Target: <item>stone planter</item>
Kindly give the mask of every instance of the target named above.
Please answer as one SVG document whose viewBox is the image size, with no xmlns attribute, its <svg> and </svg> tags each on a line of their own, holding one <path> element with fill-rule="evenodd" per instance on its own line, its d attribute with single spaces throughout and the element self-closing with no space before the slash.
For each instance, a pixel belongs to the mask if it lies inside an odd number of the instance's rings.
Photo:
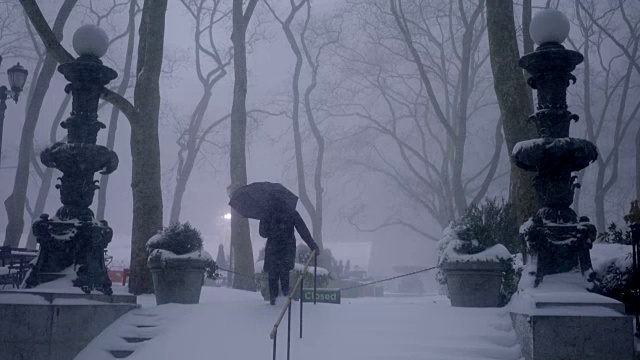
<svg viewBox="0 0 640 360">
<path fill-rule="evenodd" d="M 502 285 L 504 268 L 502 264 L 498 262 L 488 261 L 471 261 L 467 262 L 445 262 L 440 265 L 445 274 L 451 306 L 458 307 L 498 307 L 500 296 L 500 290 Z"/>
<path fill-rule="evenodd" d="M 204 279 L 206 260 L 202 259 L 186 258 L 164 258 L 151 256 L 148 261 L 148 266 L 152 274 L 157 306 L 168 303 L 195 304 L 199 303 L 200 294 Z"/>
</svg>

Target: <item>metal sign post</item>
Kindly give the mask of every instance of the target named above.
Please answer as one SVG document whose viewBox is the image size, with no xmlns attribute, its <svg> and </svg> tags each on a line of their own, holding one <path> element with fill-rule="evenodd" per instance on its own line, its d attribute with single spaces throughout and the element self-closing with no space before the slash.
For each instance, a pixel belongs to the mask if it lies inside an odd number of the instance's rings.
<svg viewBox="0 0 640 360">
<path fill-rule="evenodd" d="M 287 340 L 287 360 L 290 360 L 290 353 L 291 333 L 291 302 L 289 302 L 288 307 L 288 321 Z"/>
<path fill-rule="evenodd" d="M 276 360 L 276 354 L 277 336 L 277 328 L 274 332 L 272 339 L 273 339 L 273 360 Z"/>
</svg>

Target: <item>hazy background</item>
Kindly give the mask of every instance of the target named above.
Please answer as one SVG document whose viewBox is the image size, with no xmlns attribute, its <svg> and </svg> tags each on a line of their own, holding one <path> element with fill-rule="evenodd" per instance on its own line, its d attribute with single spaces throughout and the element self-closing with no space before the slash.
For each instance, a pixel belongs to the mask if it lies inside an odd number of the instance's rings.
<svg viewBox="0 0 640 360">
<path fill-rule="evenodd" d="M 394 275 L 392 267 L 400 265 L 427 267 L 435 265 L 436 257 L 435 242 L 403 227 L 390 227 L 374 232 L 360 232 L 344 218 L 359 208 L 358 222 L 362 227 L 370 228 L 396 213 L 436 235 L 441 235 L 440 226 L 427 214 L 406 201 L 395 187 L 382 177 L 339 161 L 348 155 L 337 145 L 327 156 L 338 174 L 325 181 L 325 201 L 324 242 L 337 259 L 351 259 L 353 264 L 367 268 L 374 275 Z M 167 72 L 162 79 L 162 112 L 160 133 L 165 225 L 168 220 L 175 181 L 177 123 L 186 121 L 200 97 L 202 90 L 193 70 L 193 21 L 179 1 L 169 1 L 165 42 L 165 66 Z M 190 179 L 182 205 L 181 221 L 188 221 L 202 232 L 205 238 L 205 248 L 215 256 L 218 244 L 223 243 L 228 255 L 229 243 L 228 223 L 222 217 L 229 212 L 226 188 L 229 183 L 228 162 L 225 139 L 228 143 L 228 126 L 222 126 L 215 138 L 219 146 L 208 146 L 200 157 Z M 278 23 L 274 21 L 263 4 L 259 4 L 252 25 L 261 20 L 260 31 L 264 38 L 256 42 L 248 56 L 249 84 L 247 109 L 279 109 L 289 96 L 294 58 Z M 284 116 L 258 116 L 259 123 L 250 125 L 247 154 L 249 182 L 258 181 L 281 182 L 295 192 L 297 188 L 293 158 L 293 136 L 290 130 L 291 120 Z M 120 167 L 110 177 L 106 217 L 115 233 L 113 243 L 108 247 L 117 262 L 128 262 L 131 225 L 132 198 L 130 185 L 131 165 L 129 138 L 129 126 L 125 117 L 120 115 L 115 150 L 120 158 Z M 26 91 L 18 104 L 9 103 L 6 114 L 0 174 L 0 200 L 11 194 L 21 129 L 25 114 Z M 499 113 L 495 105 L 484 108 L 476 114 L 469 130 L 468 163 L 483 162 L 491 155 L 493 145 L 491 138 Z M 632 195 L 633 183 L 633 142 L 627 141 L 622 148 L 620 180 L 608 202 L 612 220 L 619 221 Z M 47 146 L 51 122 L 64 96 L 63 89 L 66 83 L 61 74 L 55 73 L 40 116 L 35 139 L 40 149 Z M 233 67 L 228 67 L 229 74 L 215 88 L 205 122 L 220 118 L 230 112 L 233 84 Z M 487 194 L 504 197 L 508 196 L 507 154 L 503 147 L 498 173 Z M 63 45 L 70 50 L 72 34 L 80 25 L 94 22 L 84 9 L 77 7 L 65 27 Z M 313 0 L 314 19 L 339 13 L 346 3 L 342 0 Z M 122 65 L 126 43 L 126 38 L 113 46 L 104 60 L 106 64 L 118 70 Z M 6 82 L 4 72 L 18 60 L 31 72 L 29 80 L 33 80 L 34 60 L 24 56 L 20 58 L 6 57 L 1 66 L 0 84 Z M 346 117 L 331 118 L 333 134 L 337 139 L 341 133 L 346 137 L 357 120 Z M 40 1 L 42 9 L 50 23 L 62 1 L 58 0 Z M 58 190 L 52 189 L 44 212 L 51 214 L 60 206 Z M 265 241 L 257 235 L 257 222 L 251 221 L 255 257 Z M 127 20 L 125 6 L 122 13 L 111 22 L 112 29 L 123 31 Z M 32 200 L 37 193 L 39 179 L 32 175 L 28 194 Z M 352 42 L 357 33 L 345 25 L 343 37 Z M 590 194 L 581 200 L 586 214 L 591 216 Z M 106 106 L 99 115 L 102 121 L 107 123 L 112 107 Z M 270 2 L 279 9 L 287 10 L 288 2 L 279 0 Z M 7 221 L 5 212 L 0 210 L 0 229 L 4 232 Z M 228 45 L 230 32 L 221 30 L 219 37 Z M 574 128 L 574 136 L 585 137 L 579 122 Z M 570 109 L 582 116 L 581 109 L 570 99 Z M 340 78 L 339 70 L 330 68 L 329 78 Z M 107 130 L 100 132 L 99 143 L 104 144 Z M 587 175 L 584 190 L 587 195 L 590 179 Z M 547 1 L 534 1 L 535 6 L 544 6 Z M 488 96 L 494 98 L 493 88 L 489 86 Z M 574 25 L 571 37 L 579 37 Z M 389 151 L 393 151 L 395 144 L 388 142 Z M 25 223 L 30 224 L 31 218 L 25 215 Z M 87 5 L 90 1 L 80 0 L 79 4 Z M 132 90 L 128 90 L 127 98 L 132 98 Z M 487 48 L 486 38 L 480 46 Z M 581 80 L 579 68 L 575 74 Z"/>
</svg>

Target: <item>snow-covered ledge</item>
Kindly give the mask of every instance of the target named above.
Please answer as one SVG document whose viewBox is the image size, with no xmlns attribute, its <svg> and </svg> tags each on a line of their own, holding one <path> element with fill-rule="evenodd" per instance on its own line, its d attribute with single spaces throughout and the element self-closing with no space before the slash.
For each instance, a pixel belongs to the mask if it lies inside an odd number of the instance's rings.
<svg viewBox="0 0 640 360">
<path fill-rule="evenodd" d="M 514 294 L 508 306 L 515 329 L 526 360 L 549 360 L 553 359 L 582 360 L 632 360 L 634 351 L 632 318 L 624 315 L 624 305 L 618 301 L 589 291 L 590 284 L 579 271 L 551 275 L 547 275 L 537 287 L 533 287 L 534 280 L 525 267 L 516 295 Z"/>
</svg>

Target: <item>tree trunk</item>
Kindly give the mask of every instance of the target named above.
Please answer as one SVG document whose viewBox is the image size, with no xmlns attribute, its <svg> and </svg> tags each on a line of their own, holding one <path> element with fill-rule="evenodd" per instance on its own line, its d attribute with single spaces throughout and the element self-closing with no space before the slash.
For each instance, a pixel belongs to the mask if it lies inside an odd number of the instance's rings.
<svg viewBox="0 0 640 360">
<path fill-rule="evenodd" d="M 290 27 L 296 13 L 300 10 L 301 6 L 293 8 L 286 21 L 282 23 L 282 27 L 291 49 L 296 59 L 292 80 L 292 126 L 294 138 L 294 142 L 296 169 L 299 196 L 301 201 L 311 218 L 313 237 L 319 247 L 322 247 L 321 214 L 318 210 L 317 206 L 312 203 L 307 191 L 304 161 L 303 156 L 301 127 L 300 126 L 300 79 L 303 62 L 303 54 Z M 305 108 L 308 120 L 313 122 L 313 115 L 310 108 L 310 93 L 315 85 L 316 78 L 312 73 L 312 83 L 305 93 Z M 304 25 L 303 32 L 308 25 L 310 13 L 308 13 Z M 322 174 L 316 174 L 315 180 L 316 186 L 318 183 L 318 177 Z M 324 150 L 319 147 L 319 151 Z"/>
<path fill-rule="evenodd" d="M 605 199 L 605 194 L 601 191 L 596 191 L 594 198 L 595 212 L 596 224 L 596 228 L 603 232 L 606 228 L 606 221 L 604 201 Z"/>
<path fill-rule="evenodd" d="M 233 0 L 232 18 L 233 26 L 232 40 L 234 49 L 234 73 L 235 77 L 231 119 L 230 154 L 230 175 L 231 181 L 230 190 L 232 191 L 247 184 L 246 153 L 246 136 L 247 118 L 246 105 L 247 83 L 246 45 L 245 40 L 248 21 L 245 17 L 242 0 Z M 249 225 L 249 221 L 232 210 L 231 227 L 231 244 L 233 248 L 234 258 L 232 262 L 234 266 L 233 270 L 243 274 L 254 275 L 254 263 Z M 233 280 L 233 288 L 253 291 L 257 290 L 255 282 L 252 278 L 242 276 L 235 276 Z M 248 9 L 253 5 L 249 4 Z"/>
<path fill-rule="evenodd" d="M 178 166 L 176 180 L 176 185 L 173 198 L 169 223 L 178 223 L 180 215 L 183 196 L 184 194 L 199 151 L 198 142 L 198 133 L 200 129 L 212 95 L 210 87 L 205 87 L 204 92 L 198 104 L 191 115 L 191 121 L 187 130 L 188 134 L 188 141 L 184 148 L 187 154 L 183 162 Z"/>
<path fill-rule="evenodd" d="M 463 181 L 463 172 L 465 147 L 467 132 L 467 125 L 468 103 L 471 91 L 470 67 L 472 52 L 473 39 L 475 27 L 475 21 L 478 17 L 472 16 L 470 21 L 466 26 L 462 39 L 462 50 L 460 80 L 460 95 L 458 103 L 457 119 L 458 123 L 454 146 L 455 148 L 455 158 L 452 171 L 452 185 L 457 212 L 460 216 L 464 214 L 467 207 L 467 203 Z M 476 11 L 482 11 L 483 3 L 481 0 Z"/>
<path fill-rule="evenodd" d="M 180 215 L 183 196 L 186 190 L 186 186 L 189 178 L 183 176 L 181 171 L 176 180 L 176 186 L 175 186 L 170 214 L 169 223 L 172 224 L 178 223 Z"/>
<path fill-rule="evenodd" d="M 24 228 L 24 215 L 26 198 L 29 179 L 29 171 L 35 128 L 38 121 L 43 102 L 56 69 L 57 62 L 52 54 L 47 54 L 43 65 L 35 83 L 35 88 L 31 101 L 27 110 L 21 136 L 17 169 L 14 181 L 13 191 L 4 203 L 8 218 L 8 222 L 5 234 L 4 246 L 18 247 Z M 58 13 L 52 30 L 58 40 L 61 41 L 64 27 L 69 16 L 78 0 L 65 0 Z"/>
<path fill-rule="evenodd" d="M 158 131 L 160 99 L 159 81 L 162 65 L 165 28 L 165 16 L 167 8 L 167 0 L 145 0 L 140 24 L 138 54 L 137 81 L 134 93 L 134 98 L 137 115 L 131 122 L 132 187 L 133 195 L 133 216 L 131 258 L 131 272 L 129 291 L 134 294 L 153 293 L 153 285 L 147 263 L 146 241 L 163 227 L 163 211 L 161 181 L 160 153 Z"/>
<path fill-rule="evenodd" d="M 46 168 L 41 177 L 41 182 L 38 194 L 33 211 L 32 222 L 36 221 L 40 215 L 43 213 L 51 187 L 54 170 L 53 168 Z M 60 106 L 53 123 L 50 132 L 50 142 L 54 143 L 58 141 L 56 136 L 58 127 L 70 102 L 72 97 L 68 94 L 64 99 Z M 31 249 L 36 249 L 37 245 L 36 239 L 32 232 L 29 232 L 27 240 L 26 248 Z"/>
<path fill-rule="evenodd" d="M 294 138 L 294 144 L 296 171 L 298 187 L 298 193 L 300 200 L 311 219 L 312 236 L 319 247 L 323 248 L 322 234 L 323 214 L 323 197 L 322 179 L 325 144 L 324 139 L 316 124 L 311 103 L 311 95 L 317 85 L 317 77 L 319 64 L 315 63 L 308 49 L 305 36 L 311 17 L 311 2 L 303 0 L 298 4 L 293 3 L 285 21 L 280 21 L 272 7 L 267 4 L 274 16 L 280 23 L 296 60 L 292 80 L 292 126 Z M 318 147 L 317 149 L 314 176 L 315 204 L 309 195 L 307 189 L 300 121 L 300 79 L 303 63 L 305 57 L 310 70 L 311 80 L 304 93 L 304 110 L 313 135 Z M 306 16 L 299 34 L 300 40 L 299 44 L 291 28 L 291 24 L 294 20 L 296 15 L 306 3 L 307 10 Z M 320 59 L 318 54 L 316 60 Z"/>
<path fill-rule="evenodd" d="M 135 21 L 137 0 L 131 0 L 129 9 L 128 40 L 122 79 L 117 89 L 117 93 L 124 96 L 128 88 L 130 82 L 131 76 L 135 38 Z M 103 220 L 106 209 L 107 199 L 107 192 L 109 180 L 109 175 L 101 175 L 99 185 L 96 218 L 98 220 Z M 113 105 L 109 123 L 107 127 L 108 131 L 106 147 L 113 151 L 115 142 L 118 120 L 120 113 L 119 109 Z"/>
<path fill-rule="evenodd" d="M 530 26 L 532 19 L 532 0 L 523 0 L 522 19 L 523 48 L 524 55 L 530 53 L 534 51 L 534 43 L 531 37 L 530 32 Z M 533 91 L 531 88 L 527 88 L 527 92 L 530 102 L 533 106 Z M 526 70 L 522 70 L 526 77 L 529 76 Z"/>
<path fill-rule="evenodd" d="M 519 55 L 512 1 L 496 0 L 487 0 L 487 23 L 491 65 L 494 78 L 494 87 L 500 108 L 504 134 L 510 156 L 516 143 L 537 137 L 535 128 L 532 124 L 527 122 L 528 116 L 534 112 L 528 93 L 529 90 L 525 81 L 522 70 L 518 65 Z M 523 221 L 534 214 L 540 207 L 533 184 L 534 173 L 525 172 L 519 168 L 511 160 L 511 171 L 509 199 L 516 207 L 519 221 Z"/>
<path fill-rule="evenodd" d="M 636 152 L 636 199 L 640 199 L 640 128 L 639 128 L 636 134 L 635 144 Z"/>
</svg>

